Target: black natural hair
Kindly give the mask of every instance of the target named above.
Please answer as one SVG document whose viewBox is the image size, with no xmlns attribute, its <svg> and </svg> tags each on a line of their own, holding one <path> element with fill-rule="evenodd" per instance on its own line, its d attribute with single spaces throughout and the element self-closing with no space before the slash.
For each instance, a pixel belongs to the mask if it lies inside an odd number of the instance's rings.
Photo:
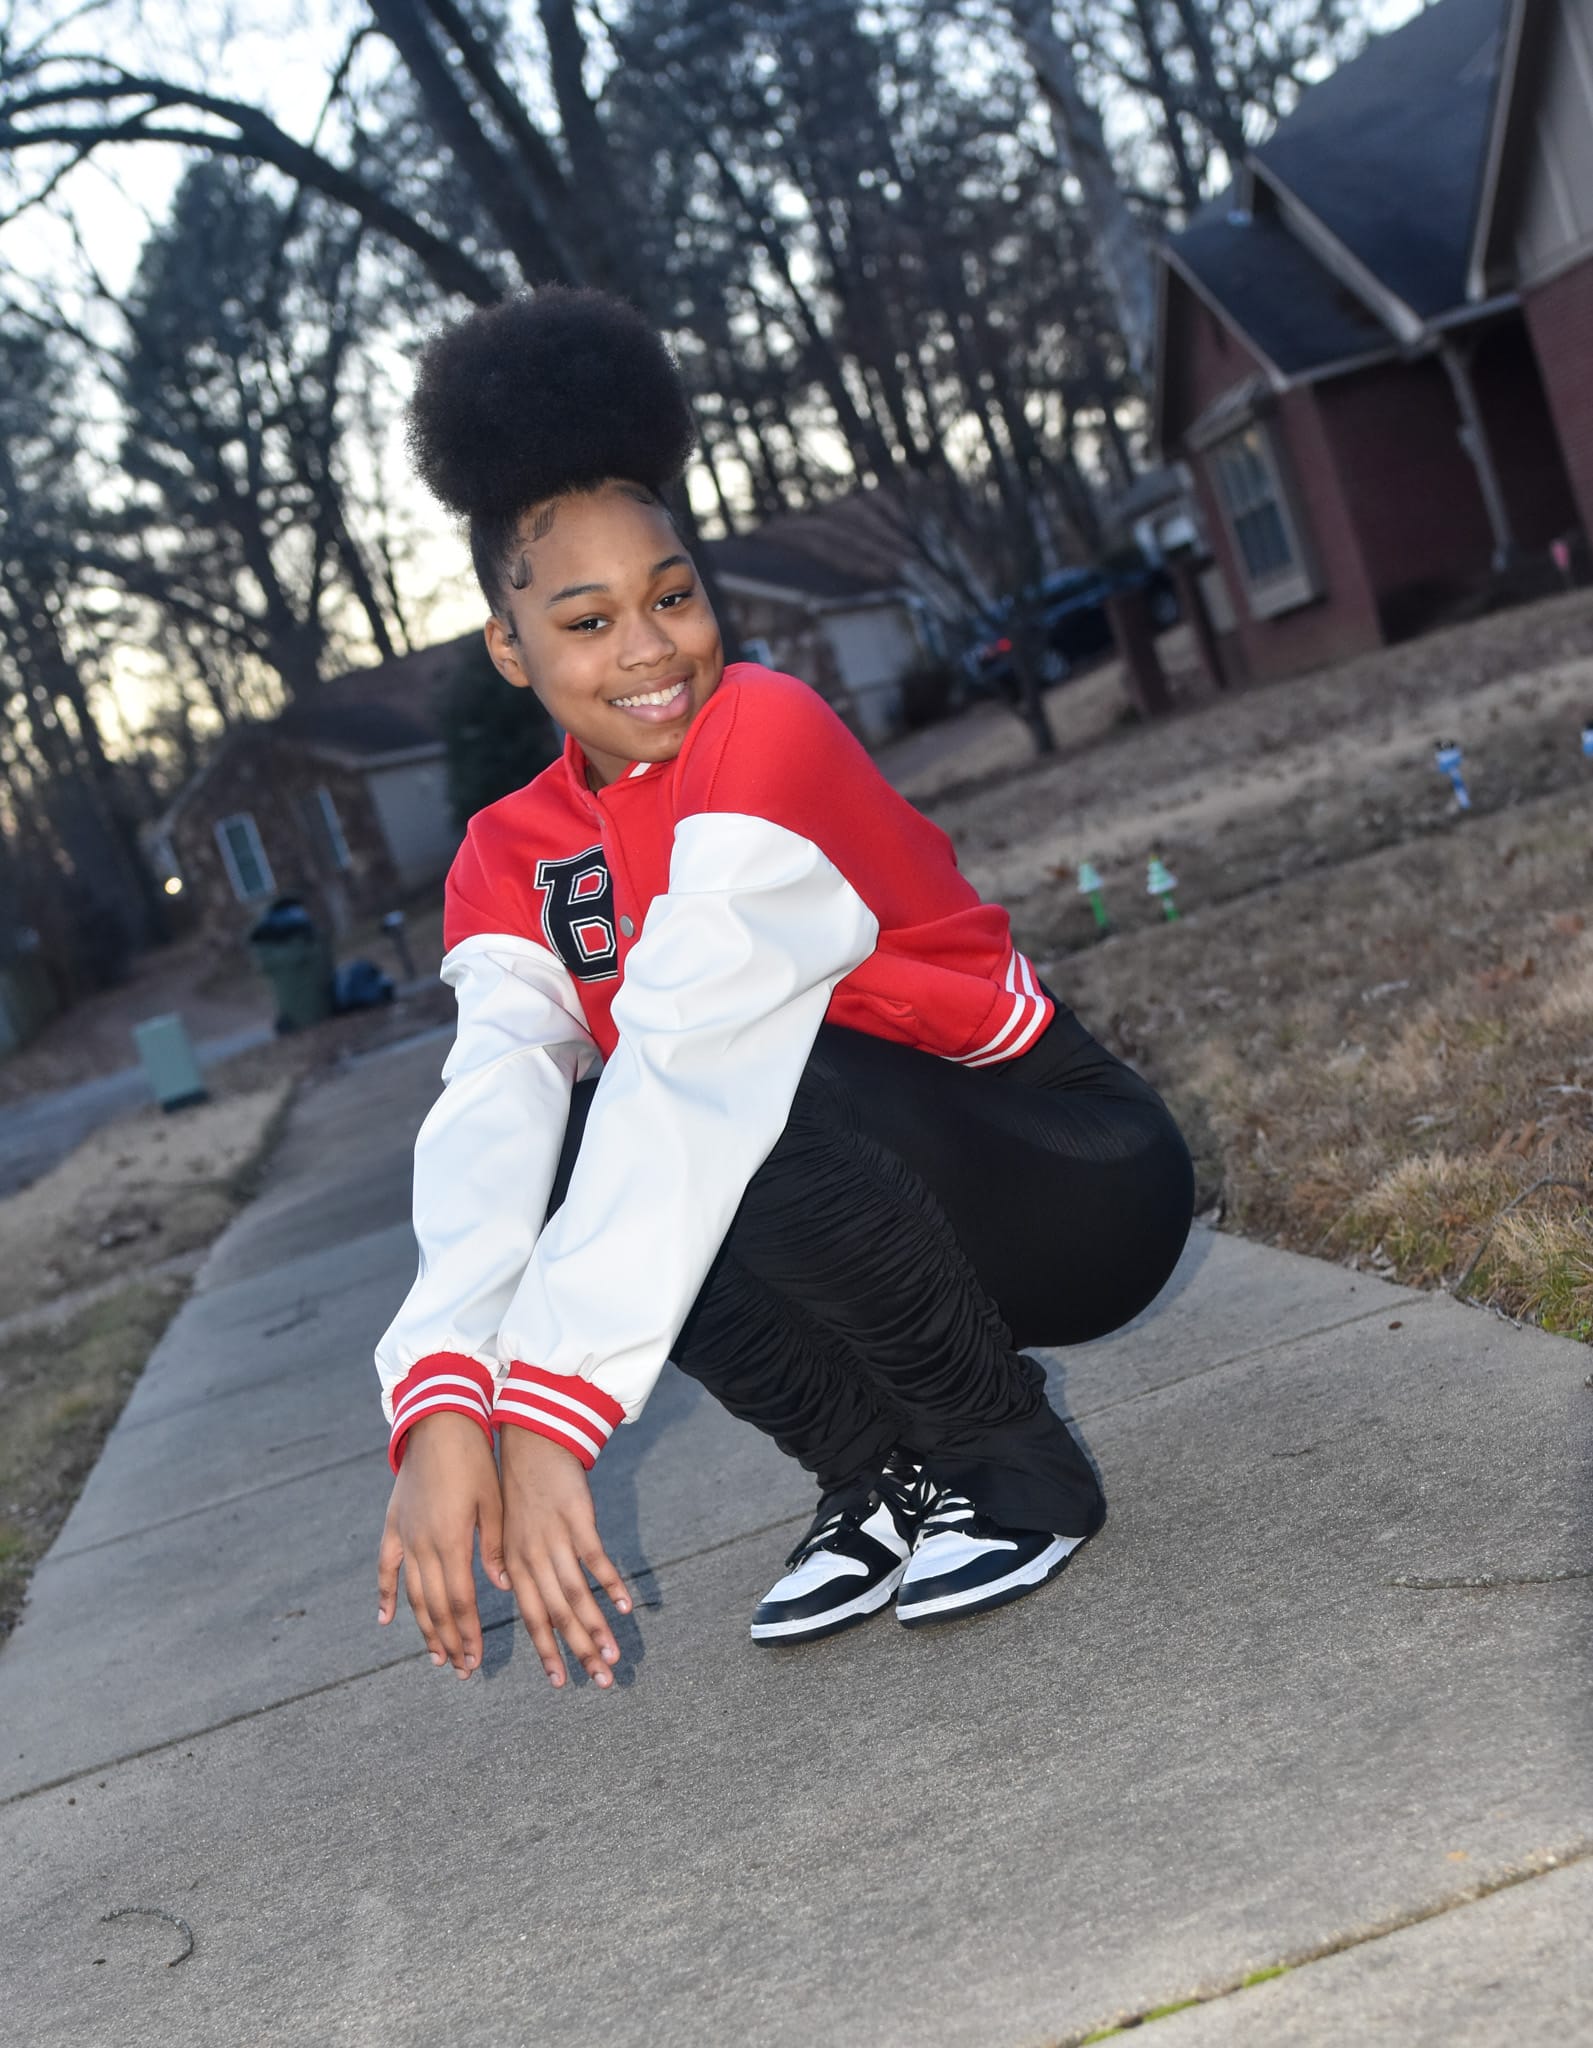
<svg viewBox="0 0 1593 2048">
<path fill-rule="evenodd" d="M 473 563 L 489 604 L 501 614 L 508 584 L 523 588 L 531 567 L 515 546 L 518 525 L 529 508 L 615 480 L 654 497 L 681 477 L 695 439 L 690 407 L 676 366 L 662 337 L 627 302 L 596 291 L 545 286 L 476 311 L 433 337 L 423 352 L 408 421 L 408 443 L 420 477 L 446 507 L 467 519 Z"/>
</svg>

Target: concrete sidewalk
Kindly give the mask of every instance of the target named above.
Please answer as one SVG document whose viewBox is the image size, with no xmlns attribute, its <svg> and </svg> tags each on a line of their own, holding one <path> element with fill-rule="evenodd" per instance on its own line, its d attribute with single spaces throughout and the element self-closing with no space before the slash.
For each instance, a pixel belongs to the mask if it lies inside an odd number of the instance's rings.
<svg viewBox="0 0 1593 2048">
<path fill-rule="evenodd" d="M 602 1528 L 640 1596 L 617 1689 L 552 1691 L 495 1593 L 486 1674 L 466 1685 L 431 1668 L 409 1623 L 376 1629 L 373 1557 L 388 1486 L 369 1350 L 412 1274 L 407 1151 L 445 1050 L 441 1039 L 364 1060 L 304 1096 L 264 1194 L 224 1237 L 149 1367 L 0 1658 L 4 2042 L 178 2048 L 281 2042 L 722 2048 L 1041 2048 L 1195 1996 L 1208 2001 L 1156 2023 L 1158 2044 L 1518 2044 L 1593 2036 L 1593 1711 L 1590 1357 L 1585 1349 L 1331 1267 L 1199 1231 L 1163 1300 L 1137 1326 L 1058 1360 L 1060 1392 L 1107 1477 L 1111 1520 L 1054 1587 L 993 1617 L 909 1636 L 887 1617 L 807 1650 L 754 1649 L 746 1618 L 811 1507 L 805 1478 L 673 1374 L 597 1471 Z"/>
</svg>

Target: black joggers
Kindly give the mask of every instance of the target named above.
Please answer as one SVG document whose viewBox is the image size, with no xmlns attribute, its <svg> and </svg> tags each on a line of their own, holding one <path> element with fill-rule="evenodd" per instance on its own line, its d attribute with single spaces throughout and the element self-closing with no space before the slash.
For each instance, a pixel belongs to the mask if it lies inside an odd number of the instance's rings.
<svg viewBox="0 0 1593 2048">
<path fill-rule="evenodd" d="M 1193 1172 L 1184 1140 L 1159 1095 L 1061 1007 L 1032 1050 L 1012 1061 L 975 1070 L 838 1026 L 821 1026 L 781 1137 L 752 1181 L 671 1353 L 678 1366 L 815 1474 L 827 1498 L 863 1489 L 896 1447 L 1000 1524 L 1068 1535 L 1092 1534 L 1104 1512 L 1095 1472 L 1045 1397 L 1043 1372 L 1022 1347 L 1075 1344 L 1122 1326 L 1153 1299 L 1173 1270 L 1192 1222 Z M 549 1212 L 564 1199 L 596 1081 L 577 1086 Z"/>
</svg>

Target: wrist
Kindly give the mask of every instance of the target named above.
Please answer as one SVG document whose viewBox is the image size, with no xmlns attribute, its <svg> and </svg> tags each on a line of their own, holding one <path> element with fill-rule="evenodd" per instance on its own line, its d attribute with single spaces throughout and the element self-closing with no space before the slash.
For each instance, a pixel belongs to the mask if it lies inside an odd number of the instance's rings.
<svg viewBox="0 0 1593 2048">
<path fill-rule="evenodd" d="M 492 1401 L 495 1382 L 489 1370 L 477 1361 L 462 1355 L 437 1353 L 419 1361 L 392 1390 L 392 1431 L 389 1444 L 389 1464 L 397 1474 L 410 1432 L 424 1423 L 444 1416 L 476 1423 L 491 1445 L 493 1430 Z"/>
<path fill-rule="evenodd" d="M 583 1469 L 581 1459 L 573 1449 L 531 1428 L 512 1424 L 501 1428 L 498 1436 L 499 1456 L 506 1469 L 556 1466 L 562 1468 L 572 1466 Z"/>
<path fill-rule="evenodd" d="M 625 1418 L 621 1405 L 588 1379 L 552 1373 L 522 1361 L 514 1361 L 496 1391 L 492 1417 L 501 1430 L 538 1435 L 572 1454 L 586 1470 L 590 1470 L 615 1427 Z"/>
</svg>

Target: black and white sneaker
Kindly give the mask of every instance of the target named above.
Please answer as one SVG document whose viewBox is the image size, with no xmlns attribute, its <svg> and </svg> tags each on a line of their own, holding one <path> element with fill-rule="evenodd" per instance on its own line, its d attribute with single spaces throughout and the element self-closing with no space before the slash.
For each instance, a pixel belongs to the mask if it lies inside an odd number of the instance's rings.
<svg viewBox="0 0 1593 2048">
<path fill-rule="evenodd" d="M 823 1503 L 814 1523 L 786 1561 L 788 1570 L 759 1604 L 749 1630 L 754 1642 L 779 1644 L 809 1641 L 849 1628 L 887 1605 L 903 1577 L 920 1520 L 935 1496 L 929 1482 L 904 1461 L 894 1458 L 867 1494 L 852 1505 L 831 1510 Z"/>
<path fill-rule="evenodd" d="M 900 1581 L 896 1605 L 897 1619 L 908 1627 L 980 1613 L 1020 1598 L 1054 1577 L 1086 1538 L 1004 1528 L 979 1513 L 965 1496 L 943 1492 L 921 1523 L 916 1545 Z"/>
</svg>

